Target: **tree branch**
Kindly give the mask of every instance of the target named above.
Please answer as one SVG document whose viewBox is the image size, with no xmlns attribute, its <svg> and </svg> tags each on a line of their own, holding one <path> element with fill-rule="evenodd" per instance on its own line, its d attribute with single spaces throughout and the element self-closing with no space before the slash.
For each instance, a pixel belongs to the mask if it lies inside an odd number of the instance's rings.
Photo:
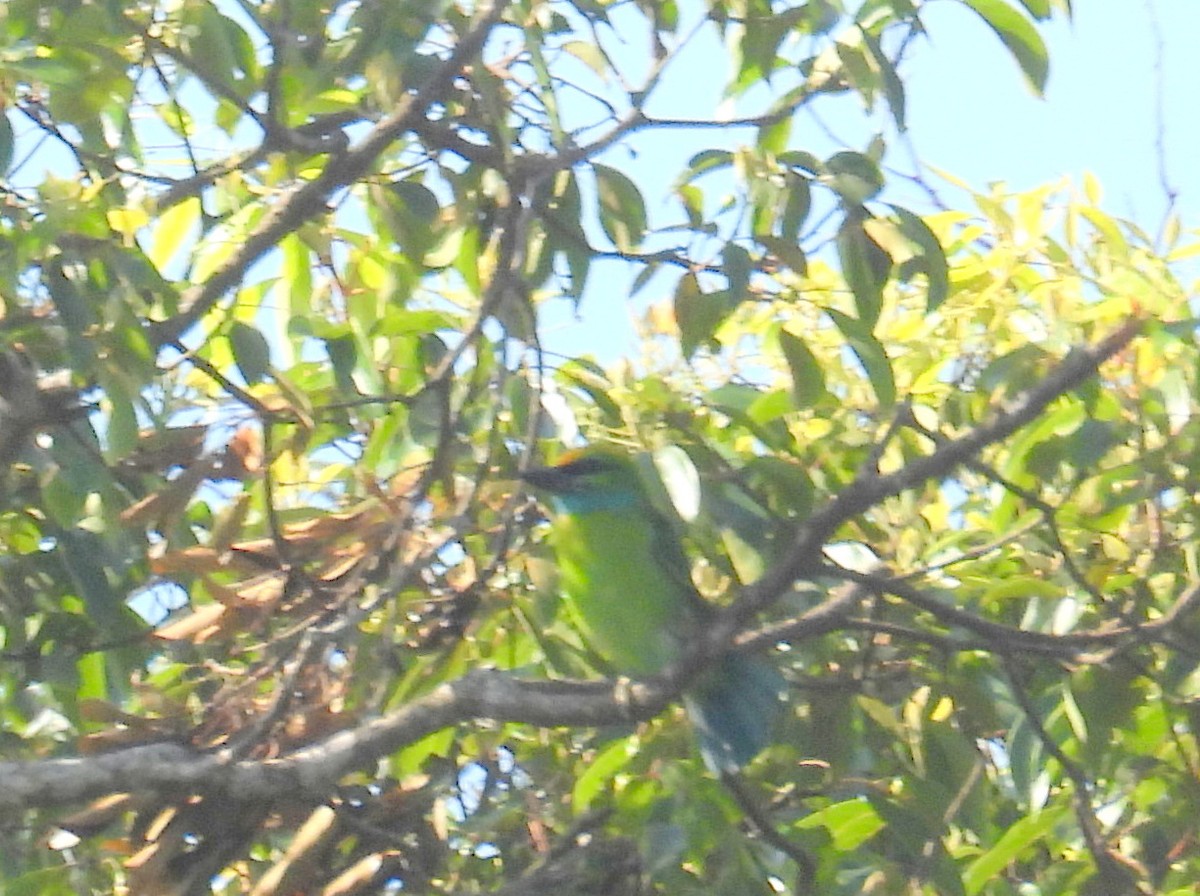
<svg viewBox="0 0 1200 896">
<path fill-rule="evenodd" d="M 688 657 L 661 676 L 640 683 L 521 681 L 504 672 L 479 670 L 445 684 L 393 712 L 362 723 L 273 760 L 235 760 L 229 751 L 207 753 L 182 744 L 156 743 L 93 756 L 0 763 L 0 809 L 11 811 L 72 803 L 118 792 L 225 792 L 248 800 L 268 800 L 304 792 L 318 797 L 344 775 L 433 732 L 476 718 L 545 726 L 596 726 L 652 717 L 680 692 L 687 679 L 728 646 L 736 627 L 736 614 L 725 614 Z M 744 592 L 742 610 L 760 607 L 787 589 L 796 578 L 828 572 L 820 558 L 820 546 L 837 525 L 890 496 L 940 474 L 1037 417 L 1050 402 L 1093 375 L 1101 362 L 1118 351 L 1137 333 L 1139 321 L 1133 320 L 1101 342 L 1071 354 L 1035 388 L 1007 408 L 997 409 L 990 422 L 892 474 L 863 474 L 802 526 L 785 561 Z M 790 624 L 792 637 L 842 626 L 866 587 L 884 588 L 944 618 L 956 609 L 925 601 L 902 581 L 867 577 L 856 586 L 821 604 Z M 1135 631 L 1105 632 L 1104 637 L 1126 637 L 1166 625 L 1200 598 L 1200 589 L 1192 589 L 1164 619 Z M 953 620 L 977 632 L 984 621 L 958 611 Z M 1072 637 L 1020 633 L 1022 641 L 1049 639 L 1056 647 Z M 762 643 L 752 634 L 742 649 Z M 1006 637 L 1015 637 L 1013 631 L 1002 626 Z"/>
<path fill-rule="evenodd" d="M 995 407 L 990 420 L 956 439 L 946 440 L 931 453 L 892 473 L 882 475 L 866 470 L 800 526 L 783 560 L 753 584 L 744 589 L 732 618 L 726 621 L 723 632 L 714 632 L 714 637 L 730 638 L 739 621 L 765 607 L 788 589 L 795 580 L 820 574 L 823 565 L 822 546 L 839 526 L 882 501 L 932 479 L 940 478 L 959 465 L 978 455 L 984 447 L 1003 440 L 1020 428 L 1039 417 L 1050 403 L 1094 376 L 1101 364 L 1125 347 L 1141 329 L 1141 319 L 1134 318 L 1096 344 L 1076 348 L 1036 385 L 1006 407 Z"/>
<path fill-rule="evenodd" d="M 153 345 L 164 345 L 177 339 L 200 319 L 225 293 L 239 282 L 252 265 L 283 238 L 313 217 L 325 212 L 329 198 L 338 190 L 351 185 L 367 174 L 379 156 L 402 134 L 411 130 L 424 116 L 428 107 L 442 96 L 462 70 L 480 51 L 487 36 L 512 0 L 495 0 L 479 13 L 473 26 L 463 37 L 450 55 L 415 93 L 405 98 L 393 112 L 382 119 L 362 141 L 339 155 L 333 155 L 319 177 L 294 187 L 262 220 L 237 251 L 206 280 L 184 291 L 180 298 L 180 312 L 173 317 L 151 324 L 148 334 Z"/>
<path fill-rule="evenodd" d="M 474 718 L 547 726 L 597 726 L 653 717 L 678 691 L 680 685 L 663 678 L 641 683 L 558 681 L 521 681 L 502 671 L 477 670 L 444 685 L 392 712 L 347 729 L 273 760 L 234 760 L 229 750 L 207 753 L 181 743 L 159 743 L 136 746 L 92 756 L 0 763 L 0 809 L 8 812 L 70 804 L 120 792 L 227 793 L 243 801 L 267 801 L 306 793 L 320 800 L 342 776 L 441 729 Z"/>
</svg>

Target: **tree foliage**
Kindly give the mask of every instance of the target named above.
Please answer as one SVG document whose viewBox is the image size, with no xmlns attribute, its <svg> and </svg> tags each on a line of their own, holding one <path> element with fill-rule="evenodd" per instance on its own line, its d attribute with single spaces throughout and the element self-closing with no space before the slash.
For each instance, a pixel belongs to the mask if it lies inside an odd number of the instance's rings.
<svg viewBox="0 0 1200 896">
<path fill-rule="evenodd" d="M 925 49 L 919 3 L 615 2 L 45 2 L 12 0 L 0 9 L 3 199 L 0 248 L 0 725 L 1 866 L 7 892 L 254 893 L 1035 893 L 1190 892 L 1197 875 L 1198 564 L 1195 323 L 1177 272 L 1199 245 L 1174 228 L 1159 241 L 1105 212 L 1093 181 L 1013 195 L 999 185 L 923 215 L 898 203 L 885 150 L 906 129 L 903 59 Z M 681 519 L 699 588 L 725 609 L 681 665 L 648 682 L 612 682 L 561 613 L 539 509 L 514 481 L 521 467 L 586 438 L 650 454 Z M 704 771 L 675 698 L 692 674 L 733 644 L 774 658 L 793 694 L 775 743 L 739 778 L 718 781 Z M 555 345 L 553 321 L 627 298 L 609 285 L 628 276 L 640 299 L 640 355 L 616 361 Z M 964 0 L 1038 91 L 1050 65 L 1036 25 L 1070 3 Z M 680 118 L 658 99 L 679 78 L 724 77 L 725 116 Z M 863 143 L 822 150 L 802 121 L 865 120 Z M 646 172 L 635 153 L 691 145 L 679 170 Z M 686 60 L 696 44 L 722 50 L 717 74 Z"/>
</svg>

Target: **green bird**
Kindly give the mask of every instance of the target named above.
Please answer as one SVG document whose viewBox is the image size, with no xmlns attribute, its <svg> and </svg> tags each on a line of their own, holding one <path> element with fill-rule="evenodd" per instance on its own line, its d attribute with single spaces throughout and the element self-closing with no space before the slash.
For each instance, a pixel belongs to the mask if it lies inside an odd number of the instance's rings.
<svg viewBox="0 0 1200 896">
<path fill-rule="evenodd" d="M 687 559 L 670 523 L 654 508 L 635 461 L 604 445 L 569 452 L 556 465 L 528 470 L 521 478 L 548 495 L 554 512 L 550 538 L 557 556 L 561 585 L 569 612 L 590 647 L 618 673 L 633 677 L 653 675 L 681 657 L 690 638 L 710 621 L 717 610 L 695 591 Z M 698 736 L 701 756 L 715 774 L 740 769 L 767 745 L 773 720 L 781 707 L 782 678 L 776 668 L 763 659 L 729 652 L 703 673 L 684 695 L 684 702 Z"/>
</svg>

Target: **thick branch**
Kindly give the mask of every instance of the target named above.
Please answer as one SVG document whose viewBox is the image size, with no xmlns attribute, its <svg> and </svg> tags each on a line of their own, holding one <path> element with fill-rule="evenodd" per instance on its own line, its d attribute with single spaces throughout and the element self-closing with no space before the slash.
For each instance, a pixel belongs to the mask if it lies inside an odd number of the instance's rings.
<svg viewBox="0 0 1200 896">
<path fill-rule="evenodd" d="M 474 718 L 548 726 L 596 726 L 653 717 L 679 689 L 664 679 L 615 687 L 611 682 L 521 681 L 502 671 L 478 670 L 443 685 L 398 710 L 343 731 L 274 760 L 234 760 L 228 751 L 206 753 L 182 744 L 160 743 L 132 747 L 94 756 L 0 763 L 0 810 L 9 812 L 76 803 L 119 792 L 229 793 L 244 801 L 266 801 L 308 793 L 319 800 L 346 772 L 371 765 L 375 760 L 440 729 Z"/>
<path fill-rule="evenodd" d="M 157 791 L 183 793 L 228 792 L 243 800 L 268 800 L 305 793 L 318 799 L 347 772 L 371 766 L 376 760 L 445 727 L 480 719 L 551 727 L 600 726 L 651 718 L 681 691 L 688 678 L 724 649 L 715 647 L 711 655 L 698 655 L 695 664 L 643 682 L 527 681 L 496 670 L 475 670 L 390 713 L 360 724 L 274 760 L 236 760 L 230 751 L 206 753 L 182 744 L 159 743 L 128 748 L 94 756 L 0 763 L 0 812 L 76 803 L 113 793 Z M 827 632 L 834 619 L 843 618 L 861 597 L 860 589 L 852 586 L 837 598 L 812 609 L 791 623 L 790 635 L 795 638 Z"/>
</svg>

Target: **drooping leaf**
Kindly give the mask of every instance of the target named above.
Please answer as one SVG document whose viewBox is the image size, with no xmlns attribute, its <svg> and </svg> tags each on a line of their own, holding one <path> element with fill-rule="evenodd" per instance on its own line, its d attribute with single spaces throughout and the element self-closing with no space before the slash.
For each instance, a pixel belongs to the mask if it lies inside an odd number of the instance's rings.
<svg viewBox="0 0 1200 896">
<path fill-rule="evenodd" d="M 689 357 L 702 345 L 710 342 L 713 338 L 715 330 L 731 311 L 731 298 L 727 290 L 704 292 L 694 274 L 689 274 L 682 277 L 676 288 L 674 299 L 675 317 L 679 327 L 681 348 L 685 357 Z"/>
<path fill-rule="evenodd" d="M 722 250 L 723 269 L 728 281 L 728 294 L 735 300 L 746 297 L 748 293 L 752 263 L 749 252 L 741 246 L 735 243 L 727 243 Z"/>
<path fill-rule="evenodd" d="M 824 374 L 819 362 L 802 338 L 785 329 L 781 329 L 778 336 L 780 347 L 792 376 L 792 393 L 797 407 L 803 408 L 812 407 L 827 393 Z"/>
<path fill-rule="evenodd" d="M 997 35 L 1011 53 L 1032 86 L 1039 95 L 1044 92 L 1049 70 L 1049 58 L 1045 44 L 1038 32 L 1026 18 L 1005 0 L 962 0 L 966 5 L 977 13 Z"/>
<path fill-rule="evenodd" d="M 615 168 L 599 164 L 594 164 L 599 204 L 600 222 L 606 234 L 620 251 L 631 251 L 639 245 L 646 231 L 647 221 L 645 203 L 639 188 L 629 176 Z"/>
<path fill-rule="evenodd" d="M 261 382 L 270 372 L 270 348 L 265 337 L 258 329 L 239 321 L 234 321 L 230 326 L 229 337 L 235 362 L 245 381 L 250 384 Z"/>
<path fill-rule="evenodd" d="M 878 319 L 882 306 L 882 294 L 891 266 L 891 259 L 866 231 L 856 216 L 850 216 L 840 227 L 836 239 L 837 249 L 843 275 L 854 297 L 859 318 L 868 330 L 873 329 Z"/>
<path fill-rule="evenodd" d="M 926 312 L 932 312 L 938 309 L 949 295 L 949 282 L 948 265 L 942 246 L 923 219 L 900 206 L 892 205 L 891 207 L 898 218 L 901 232 L 916 245 L 920 252 L 918 270 L 927 277 Z"/>
<path fill-rule="evenodd" d="M 828 313 L 847 340 L 849 347 L 862 365 L 873 388 L 879 404 L 886 409 L 895 404 L 896 396 L 895 379 L 887 353 L 883 346 L 863 322 L 834 309 L 826 309 Z"/>
<path fill-rule="evenodd" d="M 811 190 L 808 178 L 789 171 L 785 181 L 785 196 L 784 209 L 780 218 L 779 235 L 781 239 L 795 242 L 799 240 L 800 230 L 811 209 Z"/>
</svg>

